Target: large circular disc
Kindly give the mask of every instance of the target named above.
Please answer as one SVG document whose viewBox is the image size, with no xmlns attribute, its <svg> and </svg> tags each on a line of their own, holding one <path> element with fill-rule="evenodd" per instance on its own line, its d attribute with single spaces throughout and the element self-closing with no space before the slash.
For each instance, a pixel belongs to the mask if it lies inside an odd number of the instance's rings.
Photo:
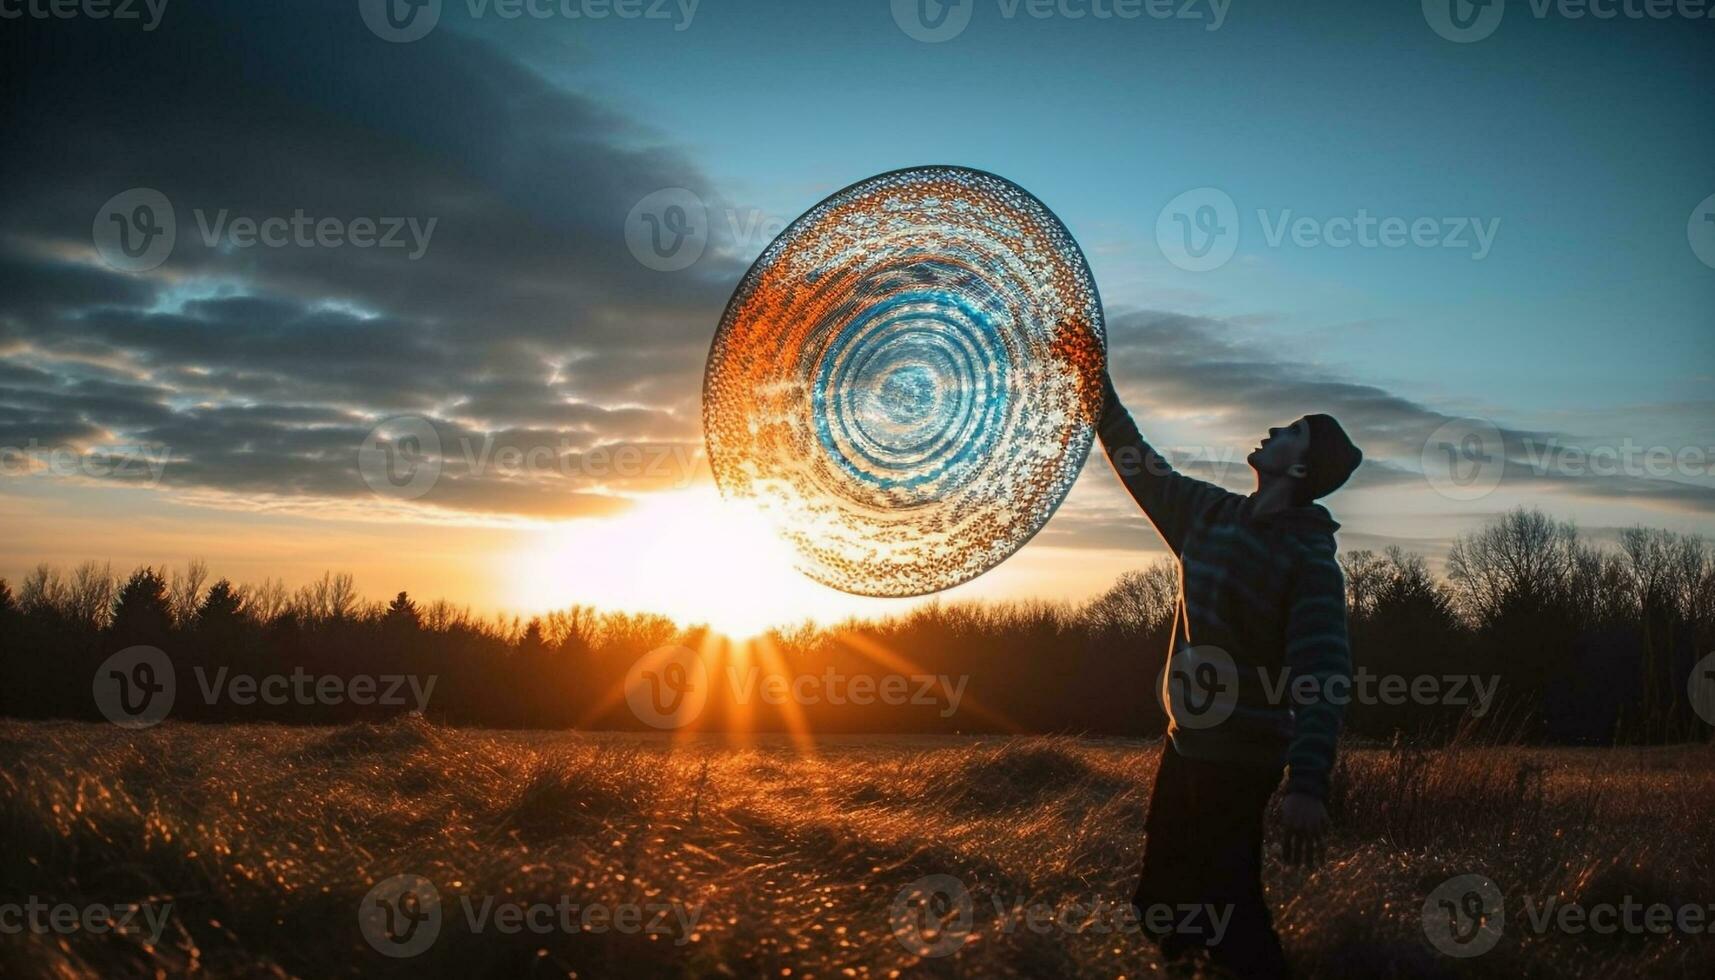
<svg viewBox="0 0 1715 980">
<path fill-rule="evenodd" d="M 714 477 L 724 497 L 755 503 L 796 551 L 800 571 L 834 588 L 865 596 L 908 596 L 937 591 L 969 580 L 1000 563 L 1042 528 L 1068 492 L 1087 456 L 1099 403 L 1106 338 L 1099 297 L 1083 255 L 1058 218 L 1028 192 L 999 176 L 964 168 L 925 167 L 882 174 L 839 191 L 797 219 L 759 256 L 730 299 L 711 349 L 704 380 L 704 428 Z"/>
</svg>

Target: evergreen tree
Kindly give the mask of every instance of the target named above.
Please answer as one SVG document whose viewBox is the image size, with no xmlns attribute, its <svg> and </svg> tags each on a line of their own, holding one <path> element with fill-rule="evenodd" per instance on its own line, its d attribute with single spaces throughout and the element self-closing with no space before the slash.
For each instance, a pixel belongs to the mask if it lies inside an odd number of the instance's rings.
<svg viewBox="0 0 1715 980">
<path fill-rule="evenodd" d="M 242 614 L 244 602 L 243 597 L 227 578 L 222 578 L 210 588 L 196 613 L 196 621 L 199 628 L 205 630 L 226 628 L 236 623 Z"/>
<path fill-rule="evenodd" d="M 389 629 L 396 629 L 414 631 L 420 627 L 420 616 L 417 607 L 405 591 L 400 591 L 389 604 L 386 610 L 383 621 Z"/>
<path fill-rule="evenodd" d="M 172 619 L 167 580 L 151 566 L 136 569 L 121 588 L 116 604 L 111 629 L 111 637 L 120 646 L 143 644 L 162 646 L 168 641 Z"/>
</svg>

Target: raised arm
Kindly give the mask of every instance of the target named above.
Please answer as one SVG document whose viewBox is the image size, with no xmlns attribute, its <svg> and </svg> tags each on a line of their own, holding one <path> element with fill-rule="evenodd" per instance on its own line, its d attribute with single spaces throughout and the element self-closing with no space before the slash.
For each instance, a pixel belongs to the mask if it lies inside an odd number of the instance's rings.
<svg viewBox="0 0 1715 980">
<path fill-rule="evenodd" d="M 1104 377 L 1104 403 L 1097 430 L 1108 458 L 1121 481 L 1149 518 L 1175 555 L 1180 554 L 1185 534 L 1194 516 L 1218 500 L 1232 494 L 1218 486 L 1180 474 L 1143 439 L 1134 421 L 1119 400 L 1110 378 Z"/>
</svg>

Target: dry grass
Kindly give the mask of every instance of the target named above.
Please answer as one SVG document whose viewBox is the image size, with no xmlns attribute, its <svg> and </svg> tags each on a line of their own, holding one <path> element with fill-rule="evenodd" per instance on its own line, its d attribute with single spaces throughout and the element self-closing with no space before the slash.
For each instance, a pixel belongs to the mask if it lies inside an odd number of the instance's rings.
<svg viewBox="0 0 1715 980">
<path fill-rule="evenodd" d="M 1064 905 L 1124 901 L 1132 888 L 1156 746 L 1141 742 L 913 737 L 825 739 L 812 757 L 773 737 L 748 748 L 644 736 L 462 731 L 409 721 L 338 729 L 167 725 L 139 733 L 72 723 L 0 723 L 0 901 L 172 903 L 172 916 L 160 944 L 139 936 L 13 935 L 0 938 L 0 976 L 246 975 L 653 976 L 1146 976 L 1164 968 L 1137 936 L 1046 931 L 996 921 L 991 897 Z M 1340 824 L 1327 865 L 1311 873 L 1271 865 L 1267 880 L 1289 954 L 1307 976 L 1715 976 L 1709 936 L 1616 937 L 1525 934 L 1517 900 L 1715 902 L 1715 837 L 1708 828 L 1715 764 L 1709 749 L 1557 750 L 1458 747 L 1425 753 L 1374 748 L 1348 751 L 1335 798 Z M 700 909 L 692 935 L 472 933 L 457 906 L 460 895 L 523 902 L 675 904 Z M 1426 943 L 1421 923 L 1424 896 L 1444 878 L 1475 871 L 1492 877 L 1508 893 L 1508 933 L 1495 950 L 1475 960 L 1450 960 Z M 387 959 L 368 947 L 358 927 L 359 902 L 375 882 L 407 871 L 434 881 L 449 912 L 436 944 L 415 959 Z M 975 931 L 955 956 L 919 960 L 893 937 L 889 906 L 904 885 L 930 873 L 957 876 L 975 896 Z"/>
</svg>

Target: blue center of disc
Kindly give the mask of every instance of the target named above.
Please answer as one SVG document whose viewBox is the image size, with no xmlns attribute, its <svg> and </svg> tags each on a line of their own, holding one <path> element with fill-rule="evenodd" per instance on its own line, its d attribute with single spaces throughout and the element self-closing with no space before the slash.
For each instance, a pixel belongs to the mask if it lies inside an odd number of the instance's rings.
<svg viewBox="0 0 1715 980">
<path fill-rule="evenodd" d="M 927 488 L 937 480 L 956 482 L 979 462 L 998 434 L 1005 416 L 1008 358 L 987 310 L 966 298 L 943 290 L 916 290 L 894 294 L 859 313 L 826 348 L 814 377 L 811 399 L 815 430 L 824 452 L 839 469 L 877 489 Z"/>
</svg>

